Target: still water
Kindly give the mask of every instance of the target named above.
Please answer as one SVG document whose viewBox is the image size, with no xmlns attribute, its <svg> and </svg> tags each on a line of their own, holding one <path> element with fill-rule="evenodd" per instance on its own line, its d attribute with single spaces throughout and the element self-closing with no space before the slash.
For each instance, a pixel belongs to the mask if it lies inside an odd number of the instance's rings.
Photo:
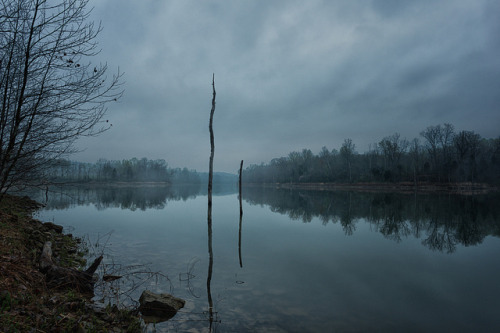
<svg viewBox="0 0 500 333">
<path fill-rule="evenodd" d="M 492 332 L 500 329 L 500 211 L 498 194 L 468 196 L 409 194 L 297 191 L 273 189 L 245 188 L 243 192 L 243 216 L 240 222 L 238 194 L 233 190 L 221 189 L 214 194 L 211 236 L 207 224 L 207 195 L 196 188 L 140 188 L 75 189 L 49 196 L 46 208 L 38 214 L 38 218 L 63 225 L 67 231 L 86 239 L 91 251 L 90 258 L 105 253 L 105 263 L 101 268 L 101 274 L 119 274 L 125 277 L 111 283 L 99 282 L 97 300 L 104 292 L 110 302 L 132 305 L 144 289 L 169 293 L 186 300 L 186 305 L 175 317 L 154 327 L 157 331 L 278 332 L 352 332 L 362 331 L 401 332 Z M 209 239 L 214 256 L 209 257 Z"/>
</svg>

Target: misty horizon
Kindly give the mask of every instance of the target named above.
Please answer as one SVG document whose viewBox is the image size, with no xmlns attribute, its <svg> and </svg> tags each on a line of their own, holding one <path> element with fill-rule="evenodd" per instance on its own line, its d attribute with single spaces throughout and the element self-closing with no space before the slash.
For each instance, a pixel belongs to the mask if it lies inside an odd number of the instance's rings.
<svg viewBox="0 0 500 333">
<path fill-rule="evenodd" d="M 164 160 L 171 169 L 181 169 L 185 168 L 190 171 L 194 171 L 200 173 L 208 173 L 208 166 L 204 169 L 189 168 L 188 166 L 175 164 L 175 161 L 166 160 L 163 158 L 153 158 L 146 156 L 133 156 L 127 158 L 109 159 L 105 157 L 100 157 L 95 161 L 88 160 L 68 159 L 72 161 L 84 163 L 96 163 L 100 160 L 114 161 L 118 161 L 135 159 L 139 160 L 145 158 L 151 160 Z M 320 154 L 323 148 L 327 148 L 330 152 L 339 152 L 342 145 L 342 143 L 337 147 L 331 148 L 325 145 L 318 149 L 317 151 L 313 150 L 309 147 L 304 147 L 300 149 L 283 153 L 279 156 L 275 156 L 266 161 L 261 161 L 257 163 L 244 163 L 244 169 L 252 165 L 261 165 L 270 163 L 273 159 L 277 159 L 285 157 L 295 152 L 300 152 L 304 150 L 310 150 L 315 155 Z M 393 132 L 395 133 L 388 134 L 379 140 L 373 140 L 369 145 L 367 149 L 363 151 L 359 151 L 358 146 L 354 140 L 351 140 L 355 146 L 354 151 L 357 154 L 363 155 L 369 153 L 374 150 L 380 150 L 379 143 L 383 140 L 395 134 L 399 134 L 399 132 Z M 238 174 L 240 160 L 234 170 L 219 170 L 215 168 L 213 172 L 220 173 L 229 173 L 234 175 Z M 411 138 L 400 137 L 401 139 L 410 142 L 414 139 L 418 139 L 420 144 L 424 147 L 426 145 L 425 140 L 420 133 L 419 137 Z M 500 139 L 500 135 L 490 138 L 482 137 L 479 133 L 475 133 L 480 135 L 482 140 L 489 140 Z M 454 130 L 454 135 L 460 131 L 454 128 L 453 124 L 450 124 Z M 439 124 L 435 126 L 441 126 L 445 124 Z M 467 129 L 463 129 L 462 131 L 468 131 Z M 435 127 L 433 126 L 429 126 L 426 128 Z M 214 163 L 218 160 L 215 158 Z M 349 140 L 353 138 L 345 138 Z M 244 157 L 241 159 L 245 160 Z M 422 129 L 421 134 L 424 129 Z"/>
</svg>

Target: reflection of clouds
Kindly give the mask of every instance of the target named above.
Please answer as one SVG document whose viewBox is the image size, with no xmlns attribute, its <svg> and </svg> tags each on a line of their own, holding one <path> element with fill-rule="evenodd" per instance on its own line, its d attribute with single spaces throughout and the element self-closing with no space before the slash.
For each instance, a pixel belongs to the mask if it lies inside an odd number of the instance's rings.
<svg viewBox="0 0 500 333">
<path fill-rule="evenodd" d="M 252 205 L 268 205 L 271 211 L 285 215 L 294 220 L 301 220 L 305 223 L 310 223 L 316 217 L 326 226 L 329 222 L 334 224 L 340 222 L 347 235 L 352 235 L 356 229 L 355 224 L 361 219 L 368 221 L 379 232 L 389 239 L 399 242 L 408 237 L 423 238 L 422 244 L 432 250 L 450 253 L 454 252 L 457 244 L 467 246 L 480 244 L 487 235 L 500 236 L 500 208 L 497 204 L 499 195 L 495 194 L 471 196 L 466 196 L 443 194 L 428 194 L 424 195 L 385 193 L 369 193 L 338 191 L 309 191 L 255 188 L 247 187 L 244 193 L 244 199 Z"/>
</svg>

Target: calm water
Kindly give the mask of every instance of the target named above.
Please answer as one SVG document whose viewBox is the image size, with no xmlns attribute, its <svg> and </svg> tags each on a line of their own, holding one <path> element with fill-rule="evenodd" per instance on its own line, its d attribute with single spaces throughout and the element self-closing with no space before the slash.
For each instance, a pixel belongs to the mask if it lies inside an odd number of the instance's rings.
<svg viewBox="0 0 500 333">
<path fill-rule="evenodd" d="M 212 250 L 213 254 L 211 268 L 208 248 L 210 239 L 207 224 L 207 196 L 194 188 L 124 188 L 126 189 L 72 190 L 68 194 L 51 195 L 46 209 L 38 213 L 40 219 L 60 224 L 75 235 L 84 236 L 95 255 L 104 250 L 106 257 L 101 273 L 119 273 L 126 277 L 112 283 L 99 283 L 107 295 L 120 294 L 113 302 L 131 304 L 145 288 L 158 292 L 167 292 L 186 300 L 186 306 L 172 320 L 155 325 L 158 331 L 181 331 L 256 332 L 409 331 L 424 332 L 480 332 L 497 331 L 500 327 L 500 211 L 498 195 L 467 196 L 379 194 L 251 189 L 243 189 L 243 217 L 240 225 L 238 195 L 230 190 L 219 190 L 213 198 Z M 145 280 L 148 271 L 161 272 L 167 276 Z M 214 311 L 209 311 L 210 298 Z"/>
</svg>

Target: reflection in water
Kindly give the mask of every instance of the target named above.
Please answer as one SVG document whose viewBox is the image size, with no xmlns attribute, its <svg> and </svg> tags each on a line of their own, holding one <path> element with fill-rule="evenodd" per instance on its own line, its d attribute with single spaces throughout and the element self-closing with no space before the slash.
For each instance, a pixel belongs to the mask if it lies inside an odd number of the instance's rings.
<svg viewBox="0 0 500 333">
<path fill-rule="evenodd" d="M 324 224 L 340 222 L 346 234 L 350 235 L 355 232 L 357 220 L 364 219 L 373 225 L 375 230 L 383 234 L 386 238 L 399 242 L 405 237 L 412 236 L 423 239 L 422 244 L 430 249 L 450 253 L 454 252 L 458 243 L 467 246 L 480 244 L 487 235 L 500 236 L 500 208 L 497 204 L 500 198 L 498 193 L 486 195 L 418 194 L 350 192 L 346 191 L 329 192 L 325 191 L 307 191 L 278 189 L 252 188 L 247 188 L 244 199 L 252 205 L 268 205 L 272 211 L 287 215 L 292 219 L 301 220 L 305 223 L 310 223 L 316 216 Z"/>
<path fill-rule="evenodd" d="M 239 195 L 238 195 L 240 211 L 239 220 L 239 230 L 238 241 L 238 245 L 239 263 L 241 268 L 243 267 L 242 262 L 241 247 L 242 227 L 243 208 L 242 207 L 242 176 L 243 160 L 242 160 L 240 165 L 239 176 L 239 181 L 238 185 Z"/>
<path fill-rule="evenodd" d="M 238 247 L 239 263 L 241 268 L 243 267 L 242 260 L 241 246 L 242 232 L 242 219 L 243 215 L 241 211 L 239 219 L 239 226 L 238 243 Z"/>
<path fill-rule="evenodd" d="M 212 222 L 211 205 L 209 205 L 208 212 L 208 242 L 209 262 L 206 285 L 207 285 L 208 312 L 209 316 L 209 332 L 212 332 L 212 326 L 214 318 L 213 317 L 213 303 L 211 291 L 211 283 L 213 268 L 213 259 L 212 236 Z"/>
<path fill-rule="evenodd" d="M 237 226 L 236 194 L 215 198 L 214 225 L 207 215 L 206 197 L 185 201 L 171 201 L 163 211 L 149 210 L 132 213 L 118 209 L 99 212 L 92 206 L 50 212 L 46 215 L 56 222 L 65 222 L 81 233 L 103 233 L 115 229 L 113 243 L 109 246 L 110 253 L 117 253 L 116 262 L 134 263 L 151 262 L 153 270 L 188 279 L 186 287 L 182 281 L 175 291 L 175 295 L 187 300 L 185 309 L 170 321 L 158 325 L 157 331 L 237 332 L 340 331 L 485 331 L 500 324 L 495 311 L 498 301 L 500 272 L 499 239 L 486 235 L 500 236 L 499 194 L 482 196 L 375 194 L 366 193 L 265 190 L 246 186 L 242 198 L 245 202 L 245 265 L 241 269 L 236 262 L 236 236 L 238 232 L 238 255 L 241 259 L 242 220 Z M 313 224 L 294 222 L 270 210 Z M 193 264 L 201 260 L 204 268 L 195 271 Z M 474 245 L 481 242 L 485 245 L 464 249 L 460 245 Z M 456 253 L 444 256 L 439 251 Z"/>
<path fill-rule="evenodd" d="M 374 193 L 339 191 L 307 191 L 280 189 L 267 189 L 259 187 L 247 187 L 243 197 L 240 193 L 239 200 L 243 199 L 253 205 L 268 205 L 273 212 L 287 215 L 292 219 L 308 223 L 318 217 L 324 225 L 331 223 L 339 223 L 347 235 L 352 235 L 356 230 L 356 225 L 359 220 L 366 220 L 379 232 L 389 239 L 399 242 L 406 237 L 412 236 L 423 239 L 422 244 L 431 249 L 449 253 L 454 252 L 458 243 L 465 246 L 478 245 L 487 235 L 500 236 L 500 209 L 498 205 L 500 194 L 476 195 L 428 194 Z M 186 201 L 204 193 L 199 186 L 167 186 L 129 187 L 123 186 L 91 187 L 76 186 L 52 190 L 46 203 L 46 209 L 65 209 L 82 204 L 93 204 L 99 210 L 110 208 L 118 208 L 134 210 L 163 209 L 169 201 Z M 241 234 L 243 209 L 240 201 L 240 214 L 238 244 L 239 260 L 242 268 L 241 247 Z M 238 191 L 235 187 L 215 187 L 214 195 Z M 41 191 L 28 195 L 41 202 L 45 202 L 45 191 Z"/>
<path fill-rule="evenodd" d="M 36 200 L 45 204 L 47 209 L 65 209 L 83 204 L 87 205 L 92 204 L 99 210 L 110 208 L 119 208 L 132 210 L 161 209 L 165 208 L 168 201 L 175 201 L 193 199 L 200 194 L 200 185 L 168 186 L 161 185 L 155 186 L 88 186 L 80 185 L 78 186 L 69 186 L 52 188 L 49 196 L 45 200 L 45 192 L 41 191 L 34 193 L 28 193 L 29 196 Z"/>
<path fill-rule="evenodd" d="M 208 310 L 209 320 L 209 332 L 212 332 L 212 327 L 214 318 L 213 317 L 213 303 L 211 291 L 211 283 L 213 268 L 213 258 L 212 235 L 212 185 L 211 180 L 209 180 L 208 197 L 207 223 L 208 227 L 208 242 L 209 262 L 206 285 L 207 287 Z"/>
</svg>

